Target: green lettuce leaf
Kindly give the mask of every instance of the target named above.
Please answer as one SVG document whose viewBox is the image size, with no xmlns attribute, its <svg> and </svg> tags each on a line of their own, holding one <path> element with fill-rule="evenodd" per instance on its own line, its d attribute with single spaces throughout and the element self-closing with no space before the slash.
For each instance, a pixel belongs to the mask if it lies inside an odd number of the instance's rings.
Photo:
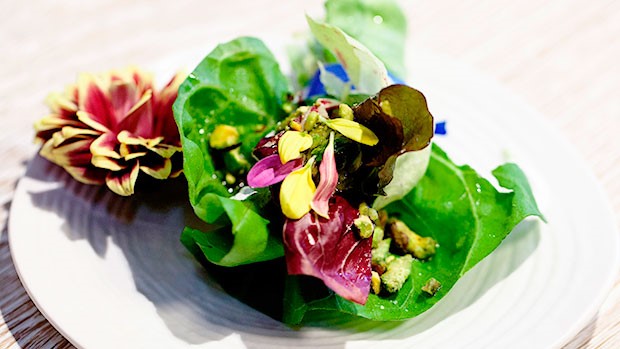
<svg viewBox="0 0 620 349">
<path fill-rule="evenodd" d="M 236 127 L 240 134 L 241 152 L 247 159 L 251 159 L 251 152 L 258 141 L 285 115 L 282 106 L 289 91 L 288 83 L 273 55 L 259 39 L 243 37 L 218 46 L 199 64 L 180 87 L 173 109 L 182 140 L 185 176 L 188 183 L 190 201 L 197 216 L 206 222 L 226 227 L 205 234 L 190 228 L 185 230 L 182 240 L 186 246 L 194 243 L 199 246 L 208 260 L 219 265 L 232 266 L 276 258 L 284 255 L 280 239 L 270 238 L 267 220 L 261 216 L 260 209 L 265 205 L 268 194 L 265 190 L 257 192 L 243 199 L 228 198 L 233 195 L 222 182 L 221 174 L 216 170 L 208 140 L 210 134 L 218 124 L 224 124 Z"/>
<path fill-rule="evenodd" d="M 489 182 L 477 174 L 470 166 L 456 166 L 438 146 L 433 145 L 429 166 L 426 174 L 412 191 L 401 200 L 393 203 L 386 208 L 392 215 L 398 217 L 420 235 L 433 237 L 439 244 L 436 254 L 428 261 L 413 261 L 411 276 L 398 293 L 385 297 L 371 294 L 365 307 L 343 299 L 326 289 L 320 290 L 320 286 L 306 287 L 304 279 L 289 276 L 285 293 L 284 321 L 291 324 L 301 323 L 308 312 L 321 311 L 338 311 L 378 321 L 399 320 L 413 317 L 429 309 L 441 299 L 465 273 L 493 251 L 517 224 L 529 216 L 537 216 L 544 219 L 537 206 L 526 177 L 516 164 L 505 164 L 492 171 L 500 185 L 509 191 L 499 191 Z M 434 296 L 426 295 L 420 288 L 431 278 L 438 280 L 442 286 Z"/>
<path fill-rule="evenodd" d="M 405 46 L 407 27 L 406 17 L 398 5 L 394 0 L 330 0 L 325 3 L 326 13 L 326 22 L 341 29 L 350 36 L 354 38 L 364 45 L 382 61 L 392 73 L 401 78 L 406 78 L 406 72 L 404 60 L 405 56 Z"/>
</svg>

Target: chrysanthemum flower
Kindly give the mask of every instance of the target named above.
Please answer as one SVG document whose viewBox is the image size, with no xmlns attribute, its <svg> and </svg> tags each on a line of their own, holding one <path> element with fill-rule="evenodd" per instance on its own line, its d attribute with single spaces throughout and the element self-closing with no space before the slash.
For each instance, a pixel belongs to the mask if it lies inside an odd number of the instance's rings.
<svg viewBox="0 0 620 349">
<path fill-rule="evenodd" d="M 181 147 L 179 133 L 173 118 L 172 105 L 177 95 L 178 88 L 183 79 L 182 74 L 177 74 L 159 91 L 155 90 L 151 76 L 135 68 L 128 68 L 121 71 L 113 71 L 103 75 L 81 74 L 76 85 L 68 86 L 64 93 L 52 93 L 46 101 L 52 113 L 35 123 L 36 139 L 43 144 L 39 154 L 68 171 L 74 178 L 82 183 L 100 185 L 105 184 L 115 193 L 125 196 L 133 194 L 138 174 L 142 172 L 157 179 L 177 177 L 182 172 Z"/>
</svg>

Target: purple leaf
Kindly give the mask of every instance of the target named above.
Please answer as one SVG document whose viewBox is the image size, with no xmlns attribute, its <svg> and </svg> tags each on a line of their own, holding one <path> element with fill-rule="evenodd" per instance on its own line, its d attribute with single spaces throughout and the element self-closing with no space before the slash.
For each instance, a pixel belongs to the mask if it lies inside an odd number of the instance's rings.
<svg viewBox="0 0 620 349">
<path fill-rule="evenodd" d="M 298 220 L 286 220 L 283 231 L 285 247 L 285 254 L 288 272 L 292 275 L 307 275 L 319 278 L 331 289 L 345 299 L 361 304 L 365 304 L 369 294 L 371 275 L 371 256 L 372 240 L 359 238 L 352 228 L 353 222 L 359 215 L 359 211 L 348 203 L 345 199 L 339 196 L 334 196 L 330 202 L 329 219 L 322 218 L 312 211 Z"/>
<path fill-rule="evenodd" d="M 247 182 L 250 187 L 257 188 L 267 187 L 280 182 L 289 174 L 299 168 L 303 165 L 303 159 L 300 158 L 289 161 L 285 164 L 282 164 L 278 154 L 272 154 L 258 161 L 250 170 L 247 176 Z"/>
</svg>

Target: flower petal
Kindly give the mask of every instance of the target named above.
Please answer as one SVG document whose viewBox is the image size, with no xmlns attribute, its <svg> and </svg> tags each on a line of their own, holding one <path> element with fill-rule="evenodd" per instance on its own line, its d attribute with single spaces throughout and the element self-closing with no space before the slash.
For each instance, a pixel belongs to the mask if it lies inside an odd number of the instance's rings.
<svg viewBox="0 0 620 349">
<path fill-rule="evenodd" d="M 151 101 L 152 95 L 152 90 L 147 90 L 141 98 L 132 108 L 123 119 L 118 126 L 118 130 L 126 130 L 133 134 L 133 135 L 145 138 L 153 138 L 153 132 L 154 118 Z"/>
<path fill-rule="evenodd" d="M 105 178 L 108 171 L 103 169 L 96 168 L 91 166 L 86 167 L 80 166 L 64 166 L 63 168 L 76 180 L 82 183 L 92 185 L 101 185 L 105 182 Z"/>
<path fill-rule="evenodd" d="M 323 154 L 322 160 L 319 168 L 320 174 L 320 178 L 318 186 L 311 203 L 311 207 L 316 213 L 329 220 L 328 211 L 329 213 L 329 200 L 334 193 L 338 182 L 338 174 L 336 166 L 334 151 L 334 133 L 331 131 L 329 142 Z"/>
<path fill-rule="evenodd" d="M 354 121 L 346 119 L 340 118 L 334 119 L 328 119 L 324 122 L 327 126 L 337 131 L 346 137 L 355 141 L 362 144 L 373 146 L 377 144 L 379 140 L 373 131 L 362 125 Z"/>
<path fill-rule="evenodd" d="M 118 144 L 116 137 L 110 133 L 104 133 L 95 140 L 90 146 L 90 150 L 93 156 L 104 156 L 116 159 L 120 159 L 121 155 L 115 150 Z"/>
<path fill-rule="evenodd" d="M 124 81 L 113 81 L 110 85 L 110 89 L 109 91 L 111 104 L 117 116 L 125 116 L 139 100 L 139 97 L 136 90 L 136 86 L 130 82 Z"/>
<path fill-rule="evenodd" d="M 312 137 L 308 134 L 297 131 L 286 131 L 278 141 L 278 151 L 280 159 L 283 164 L 293 159 L 300 158 L 302 152 L 308 149 L 312 146 Z"/>
<path fill-rule="evenodd" d="M 92 140 L 87 139 L 70 142 L 58 147 L 54 147 L 53 143 L 53 139 L 48 140 L 40 150 L 40 155 L 54 163 L 61 166 L 86 166 L 90 165 L 91 158 L 92 156 L 89 149 L 92 142 Z"/>
<path fill-rule="evenodd" d="M 139 164 L 136 160 L 132 165 L 125 169 L 121 171 L 112 171 L 107 173 L 106 179 L 106 183 L 109 189 L 119 195 L 124 196 L 128 196 L 134 194 L 135 184 L 138 176 L 139 170 Z"/>
<path fill-rule="evenodd" d="M 113 159 L 105 156 L 93 156 L 91 160 L 92 165 L 98 168 L 104 169 L 112 171 L 119 171 L 125 168 L 125 166 L 122 166 L 117 159 Z"/>
<path fill-rule="evenodd" d="M 287 218 L 292 219 L 299 219 L 309 212 L 311 208 L 311 204 L 316 188 L 312 178 L 312 169 L 314 162 L 314 156 L 307 163 L 304 167 L 290 173 L 283 181 L 280 189 L 279 198 L 282 211 Z"/>
<path fill-rule="evenodd" d="M 123 130 L 117 135 L 117 139 L 120 143 L 130 145 L 140 145 L 146 147 L 150 149 L 158 145 L 162 140 L 163 142 L 163 137 L 152 138 L 150 139 L 140 137 L 133 134 L 125 130 Z"/>
<path fill-rule="evenodd" d="M 114 130 L 118 122 L 111 102 L 109 96 L 106 92 L 106 88 L 104 82 L 98 77 L 88 74 L 81 74 L 78 80 L 79 99 L 79 110 L 77 114 L 80 120 L 93 128 L 101 131 Z"/>
<path fill-rule="evenodd" d="M 157 161 L 153 161 L 152 163 L 147 164 L 146 161 L 141 161 L 140 170 L 145 173 L 154 178 L 159 179 L 165 179 L 169 177 L 171 173 L 172 169 L 172 163 L 170 159 L 158 158 L 157 157 Z"/>
<path fill-rule="evenodd" d="M 154 131 L 158 135 L 163 135 L 167 143 L 177 144 L 180 145 L 180 138 L 177 126 L 174 120 L 172 110 L 172 106 L 177 97 L 177 92 L 181 83 L 185 80 L 186 74 L 184 73 L 177 73 L 159 93 L 154 96 L 154 108 L 153 112 L 156 117 Z"/>
<path fill-rule="evenodd" d="M 267 187 L 280 182 L 288 175 L 292 172 L 298 169 L 303 165 L 303 161 L 301 158 L 295 159 L 284 164 L 281 162 L 278 154 L 273 154 L 262 159 L 253 166 L 248 173 L 247 178 L 247 183 L 250 187 L 257 188 Z"/>
</svg>

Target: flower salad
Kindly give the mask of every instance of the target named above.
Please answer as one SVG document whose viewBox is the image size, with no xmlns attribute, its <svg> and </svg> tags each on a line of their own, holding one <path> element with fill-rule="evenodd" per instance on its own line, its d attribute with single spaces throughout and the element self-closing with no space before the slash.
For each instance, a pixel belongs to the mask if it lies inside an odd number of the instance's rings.
<svg viewBox="0 0 620 349">
<path fill-rule="evenodd" d="M 264 281 L 273 277 L 283 279 L 283 292 L 273 295 L 281 301 L 281 319 L 288 324 L 300 324 L 317 312 L 353 315 L 379 321 L 408 319 L 422 313 L 439 301 L 465 272 L 493 251 L 520 221 L 529 216 L 542 217 L 525 176 L 516 164 L 505 164 L 492 171 L 502 189 L 498 189 L 468 166 L 456 166 L 441 148 L 431 143 L 435 125 L 422 92 L 403 84 L 396 84 L 381 59 L 360 42 L 332 24 L 307 20 L 315 40 L 313 58 L 324 93 L 312 96 L 307 91 L 293 92 L 273 55 L 259 39 L 244 37 L 219 45 L 201 62 L 180 87 L 178 97 L 173 107 L 183 146 L 184 166 L 190 201 L 197 216 L 210 225 L 206 228 L 186 227 L 180 240 L 205 266 L 216 265 L 231 270 L 253 266 L 253 276 L 264 274 Z M 375 20 L 376 14 L 365 1 L 354 1 L 345 16 Z M 335 23 L 345 15 L 333 1 L 327 1 L 328 22 Z M 342 79 L 325 68 L 332 63 L 339 63 L 348 78 Z M 393 12 L 397 5 L 385 0 L 381 11 Z M 257 281 L 245 288 L 268 288 L 267 282 Z M 298 74 L 298 81 L 312 74 Z M 386 15 L 382 23 L 391 21 Z"/>
<path fill-rule="evenodd" d="M 435 134 L 445 134 L 444 122 L 436 123 L 421 92 L 403 82 L 406 19 L 392 0 L 327 0 L 325 23 L 307 17 L 312 39 L 289 52 L 295 77 L 291 83 L 266 45 L 257 38 L 243 37 L 218 45 L 186 78 L 178 73 L 161 89 L 155 89 L 151 76 L 134 67 L 102 74 L 84 74 L 63 93 L 52 94 L 47 98 L 51 113 L 35 124 L 36 138 L 42 145 L 40 155 L 63 168 L 79 182 L 104 186 L 122 197 L 134 194 L 140 173 L 161 180 L 183 175 L 187 182 L 187 194 L 195 215 L 205 223 L 184 227 L 180 242 L 213 274 L 224 290 L 292 326 L 311 320 L 315 314 L 357 316 L 377 321 L 400 320 L 415 317 L 437 304 L 466 272 L 495 250 L 516 225 L 531 215 L 545 220 L 537 205 L 525 175 L 515 163 L 500 165 L 492 173 L 501 188 L 497 188 L 467 165 L 456 166 L 442 149 L 431 141 Z"/>
</svg>

